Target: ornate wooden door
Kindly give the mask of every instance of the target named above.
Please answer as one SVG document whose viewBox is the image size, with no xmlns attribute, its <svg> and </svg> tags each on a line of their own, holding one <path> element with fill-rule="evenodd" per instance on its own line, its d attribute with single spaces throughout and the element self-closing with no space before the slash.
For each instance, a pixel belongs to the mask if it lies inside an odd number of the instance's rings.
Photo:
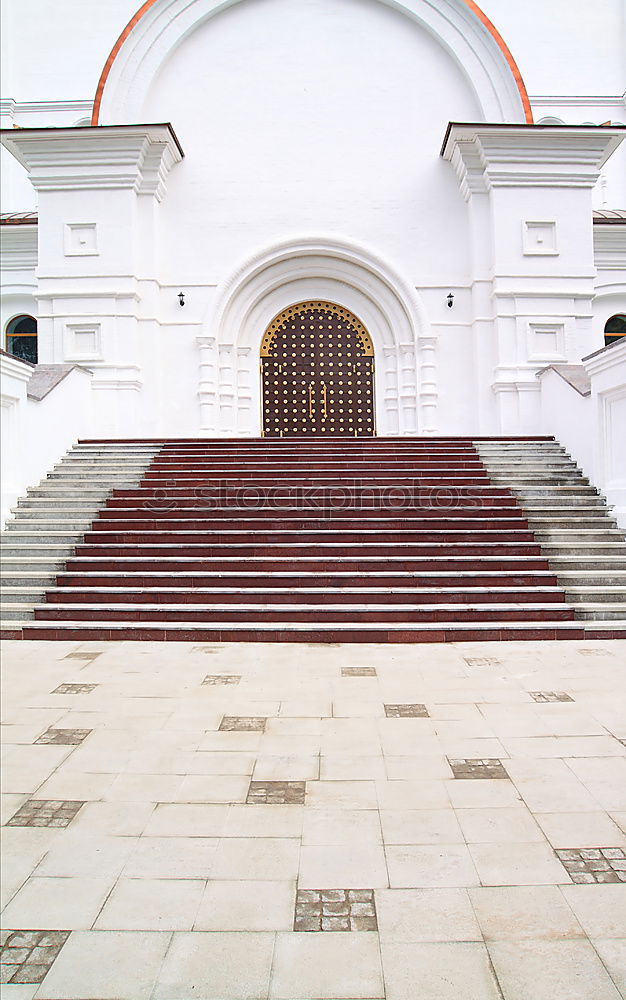
<svg viewBox="0 0 626 1000">
<path fill-rule="evenodd" d="M 264 436 L 310 436 L 327 435 L 374 436 L 374 359 L 372 342 L 363 324 L 348 310 L 330 302 L 310 301 L 291 306 L 276 317 L 265 332 L 261 346 L 262 416 Z"/>
</svg>

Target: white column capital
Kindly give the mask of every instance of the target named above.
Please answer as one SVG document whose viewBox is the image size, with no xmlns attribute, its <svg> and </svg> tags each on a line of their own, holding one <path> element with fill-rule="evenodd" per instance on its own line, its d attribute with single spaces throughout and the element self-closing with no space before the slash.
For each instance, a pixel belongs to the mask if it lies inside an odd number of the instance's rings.
<svg viewBox="0 0 626 1000">
<path fill-rule="evenodd" d="M 165 193 L 165 182 L 170 169 L 183 158 L 183 150 L 170 124 L 84 127 L 5 129 L 0 134 L 1 142 L 25 168 L 34 187 L 39 191 L 60 191 L 129 189 L 138 194 L 150 195 L 161 201 Z"/>
<path fill-rule="evenodd" d="M 626 126 L 550 126 L 491 124 L 468 124 L 450 123 L 441 152 L 442 157 L 451 162 L 457 172 L 463 193 L 467 199 L 474 193 L 498 187 L 575 187 L 592 188 L 598 179 L 601 168 L 626 135 Z"/>
</svg>

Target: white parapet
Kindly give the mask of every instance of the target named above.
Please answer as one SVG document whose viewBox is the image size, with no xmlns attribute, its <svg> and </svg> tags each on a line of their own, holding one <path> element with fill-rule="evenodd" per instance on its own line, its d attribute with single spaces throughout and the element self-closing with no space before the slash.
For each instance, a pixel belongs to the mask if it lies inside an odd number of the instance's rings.
<svg viewBox="0 0 626 1000">
<path fill-rule="evenodd" d="M 92 430 L 92 413 L 91 372 L 78 366 L 68 365 L 33 366 L 2 351 L 0 355 L 1 455 L 1 521 L 4 526 L 17 499 L 40 481 L 78 437 L 91 435 Z"/>
<path fill-rule="evenodd" d="M 592 482 L 605 496 L 620 527 L 626 529 L 626 390 L 626 338 L 583 358 L 580 365 L 551 365 L 539 373 L 543 432 L 553 434 L 561 442 Z"/>
</svg>

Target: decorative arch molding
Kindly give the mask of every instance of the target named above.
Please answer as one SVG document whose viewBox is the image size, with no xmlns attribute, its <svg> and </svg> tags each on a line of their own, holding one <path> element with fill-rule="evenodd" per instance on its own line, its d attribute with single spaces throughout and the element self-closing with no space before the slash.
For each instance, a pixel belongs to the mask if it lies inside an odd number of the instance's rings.
<svg viewBox="0 0 626 1000">
<path fill-rule="evenodd" d="M 374 345 L 376 377 L 376 413 L 378 432 L 383 435 L 435 433 L 437 403 L 436 340 L 421 301 L 414 288 L 385 261 L 367 249 L 336 237 L 312 237 L 282 241 L 251 256 L 221 287 L 214 311 L 205 321 L 205 332 L 197 338 L 200 351 L 200 377 L 199 394 L 202 430 L 230 435 L 257 435 L 260 431 L 259 349 L 263 333 L 278 313 L 297 302 L 318 299 L 336 302 L 355 314 L 367 329 Z"/>
<path fill-rule="evenodd" d="M 165 60 L 193 31 L 212 17 L 244 0 L 146 0 L 126 26 L 115 43 L 106 61 L 98 83 L 93 107 L 92 124 L 118 124 L 138 121 L 144 99 Z M 433 35 L 453 57 L 466 76 L 475 93 L 487 122 L 532 123 L 533 119 L 529 98 L 519 69 L 508 47 L 494 25 L 473 0 L 378 0 L 419 24 Z"/>
</svg>

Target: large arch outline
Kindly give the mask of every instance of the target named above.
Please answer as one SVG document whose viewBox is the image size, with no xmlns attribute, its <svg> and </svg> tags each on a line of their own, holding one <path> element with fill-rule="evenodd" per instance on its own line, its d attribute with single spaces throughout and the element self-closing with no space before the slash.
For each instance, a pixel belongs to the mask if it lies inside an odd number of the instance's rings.
<svg viewBox="0 0 626 1000">
<path fill-rule="evenodd" d="M 93 108 L 92 124 L 118 124 L 139 120 L 142 101 L 166 58 L 203 22 L 243 0 L 146 0 L 123 30 L 107 58 L 98 83 Z M 533 123 L 529 98 L 518 67 L 508 47 L 494 25 L 473 0 L 378 0 L 418 23 L 436 37 L 454 58 L 471 85 L 488 122 Z"/>
</svg>

